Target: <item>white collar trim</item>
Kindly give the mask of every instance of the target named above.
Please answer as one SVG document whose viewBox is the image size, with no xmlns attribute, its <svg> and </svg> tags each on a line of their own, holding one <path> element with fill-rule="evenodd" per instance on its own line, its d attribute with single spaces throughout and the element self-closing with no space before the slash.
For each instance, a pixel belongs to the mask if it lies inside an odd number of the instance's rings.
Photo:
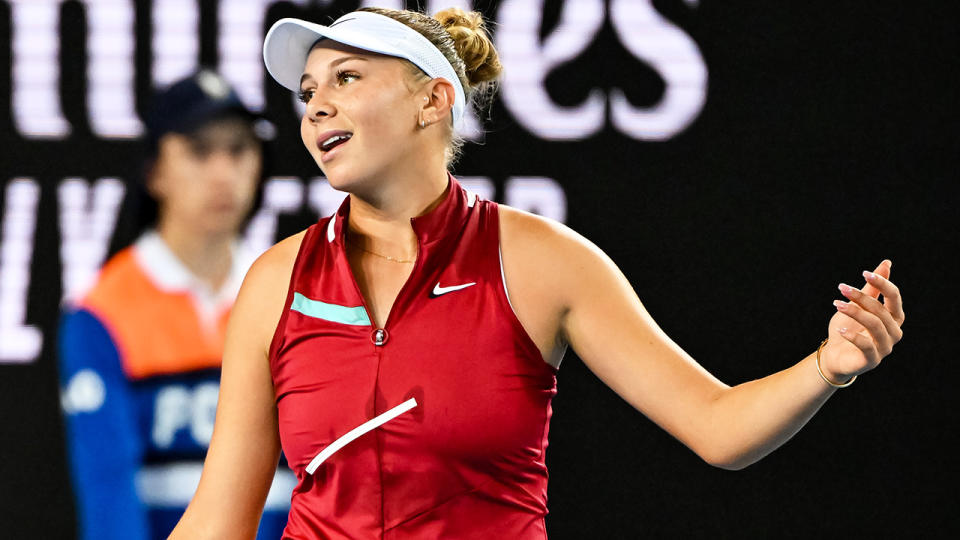
<svg viewBox="0 0 960 540">
<path fill-rule="evenodd" d="M 328 242 L 332 243 L 335 238 L 335 224 L 339 213 L 334 213 L 331 217 L 328 223 L 327 230 L 327 238 Z"/>
<path fill-rule="evenodd" d="M 146 275 L 160 290 L 170 293 L 189 293 L 200 303 L 202 311 L 211 311 L 221 307 L 225 304 L 231 305 L 235 299 L 243 279 L 254 258 L 239 242 L 235 242 L 232 248 L 232 262 L 230 272 L 224 284 L 216 291 L 190 271 L 177 257 L 156 231 L 152 230 L 143 234 L 134 244 L 133 251 L 136 260 Z"/>
</svg>

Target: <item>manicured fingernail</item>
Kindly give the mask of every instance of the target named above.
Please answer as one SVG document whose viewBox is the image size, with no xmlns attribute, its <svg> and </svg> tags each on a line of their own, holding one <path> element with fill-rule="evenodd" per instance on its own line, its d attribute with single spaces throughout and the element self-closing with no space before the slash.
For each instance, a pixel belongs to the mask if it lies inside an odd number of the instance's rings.
<svg viewBox="0 0 960 540">
<path fill-rule="evenodd" d="M 845 310 L 848 306 L 847 304 L 839 300 L 835 300 L 834 299 L 833 304 L 837 309 L 841 310 Z"/>
<path fill-rule="evenodd" d="M 839 333 L 844 334 L 847 332 L 847 328 L 843 327 L 838 330 Z"/>
<path fill-rule="evenodd" d="M 863 275 L 868 281 L 872 281 L 876 279 L 876 275 L 874 273 L 867 271 L 863 271 Z"/>
<path fill-rule="evenodd" d="M 840 291 L 844 296 L 848 296 L 850 293 L 852 289 L 850 286 L 843 283 L 840 283 L 838 287 Z"/>
</svg>

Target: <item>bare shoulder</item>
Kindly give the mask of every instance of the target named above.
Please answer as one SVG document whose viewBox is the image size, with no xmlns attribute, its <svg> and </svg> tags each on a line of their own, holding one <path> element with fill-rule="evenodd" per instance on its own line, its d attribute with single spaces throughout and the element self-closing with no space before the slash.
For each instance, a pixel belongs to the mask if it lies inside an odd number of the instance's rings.
<svg viewBox="0 0 960 540">
<path fill-rule="evenodd" d="M 603 251 L 590 241 L 562 223 L 500 204 L 501 249 L 506 273 L 508 265 L 515 270 L 509 273 L 517 275 L 521 280 L 528 276 L 544 281 L 544 285 L 554 288 L 554 295 L 558 295 L 566 301 L 563 291 L 570 291 L 568 287 L 556 288 L 570 281 L 582 282 L 584 274 L 600 267 L 609 267 L 613 264 Z"/>
<path fill-rule="evenodd" d="M 537 239 L 544 242 L 560 241 L 564 237 L 575 236 L 579 235 L 561 223 L 541 216 L 517 209 L 503 204 L 499 204 L 500 227 L 503 235 L 514 241 L 533 241 Z"/>
<path fill-rule="evenodd" d="M 251 266 L 245 277 L 238 296 L 231 323 L 241 327 L 241 332 L 255 337 L 265 350 L 269 348 L 269 344 L 282 313 L 293 269 L 306 229 L 279 242 L 260 255 Z"/>
<path fill-rule="evenodd" d="M 568 256 L 590 253 L 594 255 L 603 254 L 593 243 L 575 231 L 560 222 L 508 206 L 500 204 L 499 208 L 501 233 L 502 237 L 501 243 L 513 243 L 522 245 L 526 248 L 533 249 L 544 255 L 551 254 Z"/>
<path fill-rule="evenodd" d="M 598 271 L 612 264 L 596 246 L 568 227 L 555 221 L 500 204 L 500 244 L 503 273 L 508 295 L 518 318 L 545 358 L 551 358 L 555 350 L 567 340 L 562 328 L 565 316 L 582 295 L 584 276 L 595 277 Z"/>
<path fill-rule="evenodd" d="M 255 260 L 247 274 L 244 286 L 249 282 L 256 283 L 263 281 L 271 282 L 281 275 L 291 273 L 303 239 L 307 230 L 303 230 L 282 240 L 268 249 Z"/>
</svg>

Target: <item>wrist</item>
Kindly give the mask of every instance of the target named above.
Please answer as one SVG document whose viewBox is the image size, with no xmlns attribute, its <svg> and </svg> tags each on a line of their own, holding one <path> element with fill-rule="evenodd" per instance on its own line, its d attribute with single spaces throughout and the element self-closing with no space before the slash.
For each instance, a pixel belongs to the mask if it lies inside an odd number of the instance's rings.
<svg viewBox="0 0 960 540">
<path fill-rule="evenodd" d="M 823 365 L 821 358 L 821 353 L 830 339 L 825 339 L 818 348 L 816 355 L 816 366 L 819 374 L 825 383 L 834 388 L 844 388 L 851 385 L 856 378 L 856 375 L 844 374 L 839 374 L 834 372 Z"/>
</svg>

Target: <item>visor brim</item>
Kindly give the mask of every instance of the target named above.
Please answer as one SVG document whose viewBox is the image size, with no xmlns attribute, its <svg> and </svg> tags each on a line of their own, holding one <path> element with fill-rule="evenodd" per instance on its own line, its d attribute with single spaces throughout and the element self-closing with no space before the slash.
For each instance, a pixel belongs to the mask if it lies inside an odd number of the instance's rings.
<svg viewBox="0 0 960 540">
<path fill-rule="evenodd" d="M 265 38 L 263 51 L 265 66 L 272 77 L 285 88 L 295 92 L 300 90 L 300 82 L 309 53 L 318 40 L 327 39 L 370 52 L 403 58 L 403 52 L 365 33 L 353 32 L 348 29 L 339 29 L 320 25 L 297 19 L 287 18 L 279 21 L 273 26 Z"/>
</svg>

